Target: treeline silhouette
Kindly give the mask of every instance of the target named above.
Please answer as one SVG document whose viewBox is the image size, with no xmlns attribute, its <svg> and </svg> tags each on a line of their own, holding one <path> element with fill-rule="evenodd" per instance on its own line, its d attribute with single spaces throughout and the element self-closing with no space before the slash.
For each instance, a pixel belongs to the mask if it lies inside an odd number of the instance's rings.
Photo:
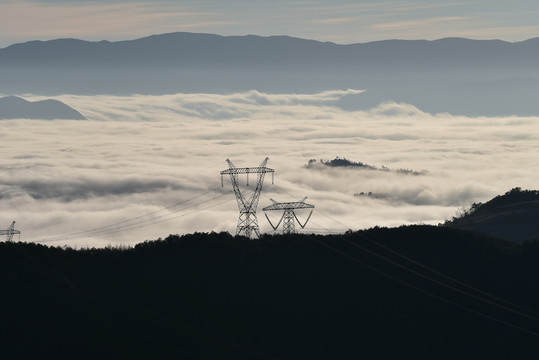
<svg viewBox="0 0 539 360">
<path fill-rule="evenodd" d="M 536 359 L 539 354 L 539 289 L 539 242 L 532 241 L 519 244 L 498 240 L 482 234 L 445 227 L 420 225 L 395 228 L 376 228 L 337 235 L 264 235 L 256 242 L 224 233 L 197 233 L 144 242 L 127 249 L 104 248 L 75 250 L 28 243 L 0 243 L 0 276 L 2 315 L 0 339 L 2 358 L 88 358 L 273 358 L 296 359 L 300 358 L 501 359 Z"/>
<path fill-rule="evenodd" d="M 399 174 L 410 175 L 424 175 L 427 173 L 424 171 L 417 171 L 410 169 L 401 168 L 397 169 L 391 169 L 383 165 L 379 168 L 373 165 L 371 165 L 361 162 L 357 162 L 349 160 L 345 158 L 336 157 L 335 159 L 326 161 L 322 159 L 318 161 L 315 159 L 310 159 L 305 167 L 310 168 L 315 168 L 320 166 L 333 167 L 356 168 L 371 170 L 375 170 L 387 172 L 394 172 Z"/>
</svg>

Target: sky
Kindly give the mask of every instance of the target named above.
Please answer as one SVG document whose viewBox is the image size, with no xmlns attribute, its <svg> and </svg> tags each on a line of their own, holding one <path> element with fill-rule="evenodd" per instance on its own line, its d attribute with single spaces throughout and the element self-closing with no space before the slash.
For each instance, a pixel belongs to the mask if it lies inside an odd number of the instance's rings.
<svg viewBox="0 0 539 360">
<path fill-rule="evenodd" d="M 181 1 L 163 0 L 158 1 L 104 0 L 0 0 L 0 48 L 16 43 L 32 40 L 46 40 L 58 38 L 76 38 L 93 41 L 104 40 L 127 40 L 157 34 L 181 31 L 211 33 L 222 35 L 284 35 L 346 44 L 389 39 L 435 39 L 447 37 L 463 37 L 477 39 L 499 39 L 509 41 L 520 41 L 539 36 L 539 2 L 532 0 L 457 0 L 437 1 L 415 0 L 394 1 L 350 0 L 303 0 L 299 1 L 275 0 L 188 0 Z"/>
<path fill-rule="evenodd" d="M 6 228 L 14 219 L 22 240 L 62 246 L 81 247 L 129 245 L 178 233 L 225 231 L 235 233 L 238 211 L 230 180 L 225 177 L 221 188 L 220 171 L 227 169 L 227 157 L 238 167 L 256 167 L 268 156 L 268 166 L 275 169 L 275 184 L 267 177 L 261 196 L 258 215 L 261 232 L 272 232 L 261 208 L 271 205 L 270 198 L 283 202 L 298 201 L 306 196 L 315 209 L 305 231 L 321 233 L 418 223 L 438 224 L 474 202 L 484 202 L 513 188 L 534 189 L 539 168 L 536 155 L 539 151 L 538 117 L 470 117 L 426 113 L 409 104 L 385 103 L 366 111 L 347 111 L 334 106 L 339 98 L 361 90 L 331 90 L 313 94 L 268 94 L 253 90 L 227 94 L 189 94 L 113 96 L 109 95 L 84 96 L 68 94 L 54 97 L 82 112 L 89 120 L 2 120 L 0 130 L 0 202 L 0 228 Z M 423 176 L 376 170 L 305 168 L 310 159 L 331 160 L 338 156 L 380 167 L 423 171 Z M 245 178 L 241 177 L 242 190 L 248 194 L 253 185 L 247 187 Z M 43 97 L 26 94 L 26 100 L 39 100 Z M 374 197 L 353 195 L 373 192 Z"/>
</svg>

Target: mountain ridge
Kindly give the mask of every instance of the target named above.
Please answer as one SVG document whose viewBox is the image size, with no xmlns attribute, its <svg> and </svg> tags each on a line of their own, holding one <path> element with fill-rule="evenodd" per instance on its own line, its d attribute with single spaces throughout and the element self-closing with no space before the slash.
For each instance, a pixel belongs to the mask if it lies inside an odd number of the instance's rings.
<svg viewBox="0 0 539 360">
<path fill-rule="evenodd" d="M 197 60 L 196 65 L 236 63 L 239 67 L 256 60 L 262 65 L 276 64 L 280 61 L 289 65 L 299 64 L 303 66 L 310 64 L 326 68 L 329 60 L 348 67 L 389 65 L 396 66 L 406 60 L 402 66 L 416 68 L 411 60 L 421 57 L 439 62 L 438 66 L 443 65 L 447 66 L 452 61 L 460 61 L 478 66 L 485 61 L 491 64 L 507 63 L 523 57 L 527 65 L 536 67 L 535 62 L 539 56 L 539 48 L 534 48 L 539 38 L 535 38 L 513 43 L 500 40 L 476 40 L 464 38 L 445 38 L 434 40 L 401 40 L 395 39 L 349 44 L 341 44 L 305 39 L 283 35 L 266 37 L 255 35 L 233 36 L 199 33 L 176 32 L 148 36 L 132 40 L 112 41 L 90 41 L 71 38 L 66 38 L 43 41 L 37 40 L 14 44 L 0 50 L 0 64 L 14 66 L 29 64 L 53 65 L 50 61 L 74 66 L 101 65 L 116 61 L 121 61 L 127 64 L 146 64 L 151 61 L 156 64 L 185 65 Z M 508 49 L 512 52 L 509 56 Z"/>
<path fill-rule="evenodd" d="M 41 119 L 48 120 L 61 119 L 86 120 L 86 118 L 78 111 L 58 100 L 49 99 L 38 101 L 29 101 L 17 96 L 8 96 L 0 98 L 0 120 L 15 119 Z"/>
<path fill-rule="evenodd" d="M 0 49 L 1 50 L 28 44 L 47 43 L 62 41 L 77 41 L 83 43 L 99 44 L 100 43 L 106 44 L 133 43 L 131 42 L 144 41 L 159 38 L 170 37 L 178 35 L 187 35 L 204 36 L 210 38 L 219 38 L 223 39 L 228 38 L 232 39 L 241 38 L 273 39 L 277 38 L 297 40 L 322 44 L 328 44 L 340 46 L 351 46 L 373 44 L 391 42 L 416 42 L 431 43 L 444 42 L 458 40 L 462 40 L 470 42 L 484 42 L 519 45 L 520 44 L 526 44 L 530 42 L 539 42 L 539 36 L 519 41 L 509 41 L 498 39 L 475 39 L 463 37 L 445 37 L 431 40 L 425 39 L 406 39 L 392 38 L 388 39 L 363 42 L 345 43 L 339 43 L 331 41 L 324 41 L 293 36 L 285 35 L 272 35 L 266 36 L 253 34 L 239 35 L 222 35 L 210 33 L 186 32 L 173 32 L 158 34 L 154 34 L 132 39 L 119 40 L 113 41 L 104 39 L 100 40 L 86 40 L 68 37 L 64 38 L 58 38 L 47 40 L 31 40 L 11 44 Z"/>
<path fill-rule="evenodd" d="M 476 40 L 461 38 L 446 38 L 435 40 L 386 40 L 364 43 L 342 44 L 297 38 L 284 35 L 265 37 L 256 35 L 234 36 L 179 32 L 113 42 L 104 40 L 95 42 L 75 39 L 61 39 L 14 44 L 0 50 L 0 73 L 3 93 L 54 95 L 65 93 L 90 95 L 101 94 L 121 95 L 138 94 L 158 95 L 176 93 L 227 93 L 254 90 L 270 93 L 314 93 L 332 89 L 367 89 L 365 93 L 348 97 L 338 104 L 345 110 L 367 110 L 385 101 L 403 102 L 413 105 L 426 112 L 473 116 L 538 116 L 539 106 L 535 94 L 539 93 L 539 37 L 513 43 L 500 40 Z"/>
</svg>

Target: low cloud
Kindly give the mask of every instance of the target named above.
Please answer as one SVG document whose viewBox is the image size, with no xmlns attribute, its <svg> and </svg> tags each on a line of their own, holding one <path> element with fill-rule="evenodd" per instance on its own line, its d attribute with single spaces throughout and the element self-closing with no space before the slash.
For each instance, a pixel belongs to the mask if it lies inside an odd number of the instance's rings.
<svg viewBox="0 0 539 360">
<path fill-rule="evenodd" d="M 259 219 L 262 232 L 272 230 L 260 211 L 273 198 L 279 201 L 295 201 L 307 196 L 316 209 L 306 230 L 320 232 L 417 223 L 437 223 L 453 216 L 458 208 L 479 201 L 485 201 L 514 187 L 534 188 L 539 167 L 537 163 L 539 117 L 517 117 L 478 118 L 426 113 L 409 104 L 386 103 L 367 111 L 346 111 L 334 105 L 343 95 L 358 94 L 361 90 L 339 90 L 312 94 L 267 94 L 254 91 L 230 94 L 177 94 L 158 96 L 84 96 L 64 95 L 55 97 L 85 114 L 87 121 L 6 120 L 2 124 L 2 159 L 0 163 L 0 228 L 15 219 L 25 241 L 47 240 L 52 245 L 90 246 L 138 242 L 178 233 L 198 231 L 235 231 L 238 210 L 229 179 L 225 177 L 222 189 L 219 171 L 227 168 L 225 161 L 228 157 L 239 167 L 257 166 L 266 156 L 271 157 L 268 166 L 276 169 L 274 186 L 267 177 L 260 201 Z M 309 169 L 305 166 L 310 159 L 331 160 L 338 156 L 380 167 L 426 171 L 426 175 L 414 176 L 389 172 L 343 168 Z M 249 188 L 244 177 L 240 179 L 245 192 L 253 188 L 253 176 Z M 28 100 L 40 100 L 39 96 L 25 95 Z M 353 196 L 362 191 L 376 196 Z"/>
</svg>

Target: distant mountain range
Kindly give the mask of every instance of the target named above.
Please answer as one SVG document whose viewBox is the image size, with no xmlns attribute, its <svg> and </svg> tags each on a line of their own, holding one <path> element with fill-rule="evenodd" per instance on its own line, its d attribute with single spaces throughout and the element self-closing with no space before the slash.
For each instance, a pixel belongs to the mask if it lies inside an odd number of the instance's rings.
<svg viewBox="0 0 539 360">
<path fill-rule="evenodd" d="M 539 37 L 518 43 L 512 43 L 496 40 L 489 41 L 458 38 L 447 38 L 433 41 L 419 40 L 390 40 L 346 45 L 282 36 L 225 36 L 179 32 L 170 34 L 156 35 L 134 40 L 113 42 L 106 41 L 92 42 L 74 39 L 60 39 L 48 41 L 33 41 L 12 45 L 0 50 L 0 66 L 37 66 L 50 68 L 59 66 L 84 67 L 165 66 L 169 67 L 212 68 L 246 70 L 244 69 L 270 70 L 274 69 L 291 70 L 310 68 L 319 70 L 364 68 L 390 70 L 432 70 L 444 68 L 458 68 L 462 66 L 483 70 L 487 67 L 512 67 L 537 69 L 539 57 Z"/>
<path fill-rule="evenodd" d="M 17 119 L 21 118 L 28 119 L 43 119 L 47 120 L 62 119 L 85 120 L 84 116 L 76 110 L 61 102 L 56 100 L 47 100 L 31 102 L 16 96 L 10 96 L 6 97 L 0 98 L 0 120 L 5 119 Z"/>
<path fill-rule="evenodd" d="M 282 36 L 225 36 L 189 33 L 170 33 L 128 41 L 110 42 L 106 41 L 92 42 L 73 39 L 61 39 L 49 41 L 33 41 L 9 46 L 0 50 L 1 92 L 18 93 L 32 92 L 44 94 L 73 93 L 93 94 L 100 93 L 124 94 L 129 93 L 158 94 L 180 92 L 228 92 L 255 89 L 267 92 L 312 92 L 340 88 L 368 89 L 365 93 L 344 98 L 339 105 L 346 109 L 360 109 L 376 106 L 379 102 L 390 100 L 412 103 L 425 111 L 475 115 L 539 114 L 539 102 L 535 101 L 539 89 L 539 38 L 513 43 L 495 40 L 490 41 L 450 38 L 431 41 L 390 40 L 346 45 Z"/>
</svg>

